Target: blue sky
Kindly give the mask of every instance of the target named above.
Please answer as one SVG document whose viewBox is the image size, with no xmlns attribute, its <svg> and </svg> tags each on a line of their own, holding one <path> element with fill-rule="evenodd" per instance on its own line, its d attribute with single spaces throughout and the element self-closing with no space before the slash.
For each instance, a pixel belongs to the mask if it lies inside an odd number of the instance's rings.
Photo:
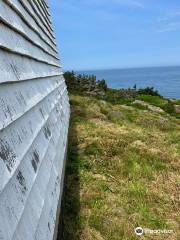
<svg viewBox="0 0 180 240">
<path fill-rule="evenodd" d="M 151 66 L 180 65 L 180 0 L 49 0 L 52 18 L 58 46 L 62 63 L 65 69 L 82 70 L 96 69 L 117 68 L 132 67 Z"/>
</svg>

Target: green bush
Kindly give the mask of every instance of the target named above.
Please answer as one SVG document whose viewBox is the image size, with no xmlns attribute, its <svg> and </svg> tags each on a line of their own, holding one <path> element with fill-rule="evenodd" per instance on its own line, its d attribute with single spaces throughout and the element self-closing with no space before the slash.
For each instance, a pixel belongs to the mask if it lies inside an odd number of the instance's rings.
<svg viewBox="0 0 180 240">
<path fill-rule="evenodd" d="M 168 103 L 168 100 L 165 99 L 159 96 L 145 95 L 139 95 L 138 98 L 138 100 L 144 101 L 149 103 L 150 104 L 154 105 L 158 107 L 162 107 L 164 105 Z"/>
<path fill-rule="evenodd" d="M 169 102 L 163 106 L 162 107 L 163 110 L 168 113 L 171 114 L 175 113 L 175 109 L 174 105 L 170 102 Z"/>
<path fill-rule="evenodd" d="M 138 94 L 141 94 L 155 96 L 160 96 L 159 92 L 156 90 L 154 90 L 154 87 L 147 87 L 143 89 L 139 89 L 138 92 Z"/>
</svg>

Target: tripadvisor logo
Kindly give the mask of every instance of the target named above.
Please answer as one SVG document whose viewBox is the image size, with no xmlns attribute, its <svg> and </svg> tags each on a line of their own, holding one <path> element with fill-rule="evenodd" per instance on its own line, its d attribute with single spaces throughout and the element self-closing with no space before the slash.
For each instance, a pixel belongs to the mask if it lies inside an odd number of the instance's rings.
<svg viewBox="0 0 180 240">
<path fill-rule="evenodd" d="M 136 235 L 140 236 L 144 234 L 157 234 L 155 235 L 160 234 L 173 234 L 173 230 L 163 229 L 162 231 L 161 229 L 153 230 L 146 228 L 143 229 L 142 227 L 137 227 L 136 229 L 135 227 L 135 231 L 134 229 Z"/>
<path fill-rule="evenodd" d="M 143 228 L 139 227 L 135 228 L 135 231 L 136 235 L 141 236 L 144 232 Z"/>
</svg>

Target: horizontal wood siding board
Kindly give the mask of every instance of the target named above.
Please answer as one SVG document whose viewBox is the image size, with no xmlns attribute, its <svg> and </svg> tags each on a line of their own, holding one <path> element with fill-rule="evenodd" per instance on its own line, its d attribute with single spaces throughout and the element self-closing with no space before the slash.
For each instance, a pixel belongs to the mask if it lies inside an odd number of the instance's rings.
<svg viewBox="0 0 180 240">
<path fill-rule="evenodd" d="M 46 7 L 45 9 L 45 7 L 41 0 L 37 0 L 40 11 L 44 16 L 44 17 L 47 22 L 50 29 L 51 29 L 52 35 L 55 41 L 55 38 L 54 31 L 53 31 L 51 19 L 48 17 L 50 16 L 48 11 Z"/>
<path fill-rule="evenodd" d="M 10 52 L 11 52 L 24 56 L 31 58 L 38 61 L 46 63 L 51 65 L 58 66 L 59 66 L 59 62 L 57 58 L 56 60 L 52 55 L 46 54 L 48 53 L 39 48 L 31 42 L 26 39 L 19 33 L 10 28 L 6 25 L 2 23 L 0 23 L 1 32 L 0 37 L 0 48 L 5 49 Z M 12 40 L 13 38 L 13 42 Z"/>
<path fill-rule="evenodd" d="M 9 88 L 9 84 L 4 84 L 0 89 L 0 131 L 4 129 L 12 123 L 17 120 L 29 111 L 33 109 L 36 105 L 43 101 L 56 90 L 60 86 L 62 87 L 65 83 L 63 77 L 56 76 L 56 77 L 47 78 L 41 79 L 37 79 L 33 81 L 23 81 L 19 83 L 15 83 L 13 85 L 11 82 L 11 89 Z"/>
<path fill-rule="evenodd" d="M 52 31 L 53 31 L 51 26 L 50 25 L 47 21 L 45 17 L 44 17 L 42 12 L 40 10 L 37 0 L 35 1 L 31 0 L 27 0 L 31 5 L 35 13 L 40 20 L 41 20 L 44 25 L 45 27 L 46 25 L 47 30 L 51 32 Z"/>
<path fill-rule="evenodd" d="M 7 5 L 11 7 L 21 19 L 26 26 L 30 28 L 47 44 L 57 53 L 56 46 L 53 41 L 47 34 L 48 33 L 45 33 L 44 29 L 40 28 L 37 24 L 37 22 L 30 14 L 26 12 L 24 8 L 19 1 L 15 0 L 2 0 L 5 1 Z"/>
<path fill-rule="evenodd" d="M 24 156 L 19 163 L 18 167 L 12 176 L 12 177 L 8 182 L 8 186 L 6 183 L 6 188 L 4 188 L 4 190 L 1 194 L 2 200 L 0 204 L 0 209 L 0 210 L 4 211 L 1 208 L 6 209 L 5 207 L 7 203 L 6 199 L 2 196 L 9 194 L 5 191 L 10 188 L 11 184 L 17 179 L 17 175 L 16 175 L 19 171 L 23 172 L 25 178 L 32 182 L 33 183 L 26 181 L 26 189 L 24 189 L 24 191 L 26 190 L 26 194 L 23 194 L 21 197 L 23 201 L 23 210 L 21 207 L 21 212 L 18 208 L 14 210 L 17 211 L 15 217 L 16 215 L 16 219 L 21 219 L 23 211 L 24 210 L 26 206 L 24 206 L 25 202 L 28 198 L 28 194 L 31 188 L 30 188 L 34 183 L 34 176 L 33 178 L 29 178 L 25 175 L 31 173 L 32 176 L 33 174 L 32 172 L 33 168 L 31 165 L 27 165 L 31 163 L 30 160 L 31 159 L 34 152 L 35 152 L 35 150 L 39 157 L 38 164 L 44 160 L 41 160 L 41 156 L 45 155 L 39 151 L 47 152 L 45 150 L 46 143 L 45 145 L 45 138 L 47 137 L 43 137 L 44 139 L 43 147 L 41 148 L 36 149 L 39 141 L 42 141 L 42 136 L 44 136 L 44 133 L 41 127 L 40 129 L 39 127 L 40 131 L 36 137 L 33 141 L 29 146 L 28 150 Z M 47 120 L 46 123 L 41 125 L 45 127 L 47 123 L 51 132 L 51 133 L 55 138 L 53 142 L 58 138 L 53 135 L 59 132 L 56 125 L 55 128 L 56 130 L 54 134 L 50 126 L 52 127 L 53 126 L 52 122 L 47 122 L 51 120 Z M 11 225 L 11 229 L 13 230 L 17 229 L 17 222 L 13 221 L 14 225 Z M 60 120 L 62 121 L 62 116 L 61 114 L 61 119 L 59 119 L 59 121 L 56 120 L 57 125 Z M 22 149 L 18 143 L 17 149 Z M 51 149 L 50 153 L 54 152 L 55 154 L 55 151 Z M 8 132 L 6 132 L 6 136 L 8 136 Z M 25 169 L 29 169 L 26 173 Z M 37 120 L 35 117 L 34 122 Z M 52 113 L 56 113 L 56 109 L 55 111 Z M 20 122 L 16 123 L 20 125 Z M 30 138 L 27 138 L 26 140 L 26 141 Z M 31 147 L 34 145 L 36 147 Z M 31 172 L 29 171 L 31 168 Z M 37 175 L 37 171 L 36 169 L 36 173 Z M 7 206 L 11 206 L 11 204 Z M 52 116 L 52 115 L 53 114 L 49 115 Z M 50 119 L 50 118 L 51 117 L 47 118 Z M 25 167 L 22 166 L 26 165 L 25 166 Z M 24 146 L 24 141 L 23 144 Z"/>
<path fill-rule="evenodd" d="M 52 22 L 51 22 L 46 10 L 44 7 L 44 6 L 40 0 L 37 0 L 36 3 L 41 13 L 41 15 L 43 15 L 45 20 L 47 21 L 48 25 L 53 32 L 52 26 Z"/>
<path fill-rule="evenodd" d="M 43 50 L 56 58 L 58 58 L 58 56 L 56 52 L 44 41 L 43 41 L 41 37 L 35 33 L 32 29 L 28 27 L 18 15 L 8 6 L 2 2 L 2 4 L 0 4 L 0 21 L 7 25 L 13 29 L 18 32 L 24 37 L 30 41 Z M 13 22 L 12 20 L 13 18 Z M 1 1 L 3 0 L 0 0 Z"/>
<path fill-rule="evenodd" d="M 9 82 L 14 82 L 27 80 L 41 78 L 51 76 L 55 76 L 63 74 L 61 68 L 37 61 L 29 58 L 5 51 L 1 49 L 0 50 L 0 83 Z"/>
<path fill-rule="evenodd" d="M 23 202 L 23 206 L 14 210 L 15 212 L 14 220 L 16 215 L 16 220 L 17 221 L 13 221 L 14 224 L 10 226 L 11 230 L 13 230 L 10 236 L 12 240 L 13 239 L 12 235 L 13 236 L 16 230 L 19 230 L 18 226 L 19 227 L 23 212 L 24 213 L 26 213 L 25 210 L 27 208 L 26 203 L 29 197 L 30 192 L 31 194 L 32 187 L 36 185 L 35 178 L 41 174 L 36 169 L 36 173 L 33 173 L 34 168 L 30 165 L 31 163 L 30 159 L 32 158 L 34 152 L 39 153 L 38 154 L 39 158 L 38 166 L 38 170 L 44 160 L 45 164 L 49 158 L 51 159 L 53 164 L 53 159 L 52 154 L 51 156 L 47 156 L 49 154 L 46 154 L 49 148 L 48 147 L 48 142 L 51 140 L 47 140 L 47 144 L 44 136 L 42 139 L 43 134 L 43 130 L 42 129 L 38 136 L 33 142 L 34 146 L 32 148 L 32 144 L 26 155 L 21 161 L 19 166 L 17 170 L 14 172 L 13 177 L 8 183 L 9 185 L 5 188 L 9 190 L 12 183 L 16 182 L 17 185 L 18 183 L 16 181 L 19 171 L 23 172 L 23 176 L 27 179 L 26 182 L 26 190 L 24 194 L 22 196 L 20 192 L 19 193 L 20 200 L 21 198 Z M 7 196 L 8 193 L 10 199 L 10 194 L 15 200 L 16 196 L 11 194 L 15 191 L 8 192 L 4 191 L 2 193 L 2 200 L 0 204 L 0 208 L 1 210 L 1 205 L 5 210 L 7 205 L 7 201 L 2 201 L 5 200 L 4 195 Z M 55 134 L 59 133 L 60 136 L 61 132 L 56 130 L 59 130 L 55 124 L 56 131 L 53 132 L 51 127 L 51 130 L 54 137 L 54 141 L 52 141 L 52 144 L 56 146 L 52 150 L 51 148 L 49 153 L 54 154 L 57 152 L 55 150 L 58 146 L 54 143 L 57 138 Z M 42 149 L 38 148 L 38 152 L 37 152 L 37 148 L 40 140 L 41 142 L 42 140 L 43 145 Z M 24 232 L 23 235 L 24 236 L 28 235 L 28 232 Z M 11 206 L 12 203 L 10 201 L 8 207 L 12 207 Z M 29 174 L 35 177 L 28 177 Z M 42 220 L 38 218 L 38 222 Z M 44 156 L 46 156 L 46 161 L 45 161 Z M 27 224 L 26 228 L 30 226 L 26 223 Z M 54 121 L 57 123 L 58 119 Z M 45 148 L 46 144 L 47 145 L 47 149 Z M 43 186 L 40 188 L 43 189 Z M 17 219 L 19 219 L 18 223 Z M 50 191 L 50 189 L 47 190 Z M 24 221 L 24 219 L 21 220 Z M 27 219 L 27 214 L 26 217 Z"/>
<path fill-rule="evenodd" d="M 46 15 L 48 18 L 50 23 L 52 24 L 50 17 L 49 19 L 50 15 L 50 14 L 46 5 L 44 1 L 40 0 L 41 4 L 43 8 L 46 13 Z"/>
<path fill-rule="evenodd" d="M 41 22 L 34 12 L 32 7 L 30 3 L 28 1 L 24 2 L 23 0 L 19 0 L 21 4 L 28 13 L 30 15 L 31 15 L 34 20 L 38 26 L 39 27 L 41 28 L 44 33 L 45 34 L 49 37 L 50 41 L 52 41 L 54 45 L 54 37 L 52 30 L 47 29 L 49 30 L 47 30 L 46 26 Z"/>
<path fill-rule="evenodd" d="M 40 1 L 44 2 L 45 6 L 46 4 L 47 9 L 49 9 L 48 2 L 49 1 L 43 0 Z"/>
<path fill-rule="evenodd" d="M 49 180 L 51 180 L 53 176 L 57 176 L 53 173 L 50 172 L 55 169 L 53 168 L 56 154 L 56 149 L 60 143 L 60 142 L 56 140 L 60 140 L 61 132 L 59 126 L 58 121 L 61 121 L 61 115 L 58 115 L 60 116 L 55 119 L 54 120 L 54 126 L 50 128 L 51 132 L 54 137 L 55 138 L 51 137 L 48 141 L 47 148 L 43 147 L 42 151 L 44 151 L 42 153 L 38 152 L 41 157 L 39 160 L 39 165 L 37 171 L 36 169 L 36 178 L 33 178 L 34 182 L 30 182 L 27 186 L 30 190 L 29 195 L 27 196 L 24 208 L 24 211 L 22 211 L 22 214 L 19 219 L 20 219 L 16 228 L 16 230 L 14 233 L 15 236 L 16 232 L 24 232 L 24 237 L 25 235 L 24 226 L 23 222 L 25 222 L 26 217 L 30 211 L 29 211 L 31 207 L 31 203 L 32 197 L 34 197 L 37 192 L 36 183 L 36 182 L 40 182 L 41 183 L 41 187 L 40 192 L 41 190 L 41 196 L 43 196 L 45 200 L 41 203 L 46 203 L 47 202 L 43 193 L 47 193 L 52 195 L 52 191 L 50 193 L 49 190 L 54 190 L 52 188 L 55 184 L 47 186 L 45 183 L 45 179 L 48 180 L 48 173 L 49 175 Z M 44 205 L 43 204 L 41 205 L 41 209 L 39 212 L 42 213 L 38 216 L 39 218 L 35 218 L 31 216 L 32 220 L 30 221 L 35 225 L 33 229 L 37 229 L 38 223 L 41 222 L 40 216 L 41 217 L 43 210 Z M 47 162 L 49 158 L 51 159 L 51 163 L 50 161 L 51 166 L 47 166 Z M 21 166 L 22 170 L 26 167 Z M 51 157 L 49 157 L 49 154 L 52 154 Z M 41 177 L 41 180 L 37 177 Z M 32 234 L 32 240 L 33 238 L 33 232 Z M 45 165 L 42 167 L 43 163 Z M 29 226 L 26 226 L 26 230 L 27 228 Z M 21 162 L 24 164 L 24 161 Z M 50 125 L 51 124 L 48 125 L 52 126 L 52 124 Z M 45 170 L 44 168 L 46 168 L 46 172 Z"/>
<path fill-rule="evenodd" d="M 44 0 L 40 0 L 43 5 L 45 8 L 47 12 L 50 22 L 51 22 L 50 15 L 51 17 L 50 11 L 49 13 L 49 8 L 47 4 Z"/>
<path fill-rule="evenodd" d="M 61 198 L 62 186 L 64 175 L 64 157 L 66 149 L 70 110 L 68 95 L 66 86 L 59 60 L 50 20 L 49 18 L 47 1 L 43 0 L 31 0 L 31 4 L 34 8 L 29 8 L 19 0 L 0 0 L 0 109 L 0 240 L 53 240 L 55 228 L 59 198 Z"/>
<path fill-rule="evenodd" d="M 13 161 L 4 159 L 5 167 L 8 172 L 8 177 L 0 182 L 0 190 L 2 194 L 8 186 L 9 181 L 12 177 L 25 157 L 26 157 L 32 145 L 41 135 L 46 137 L 48 139 L 48 134 L 43 130 L 49 125 L 48 123 L 51 116 L 58 113 L 57 109 L 57 105 L 60 104 L 62 96 L 65 94 L 65 90 L 61 92 L 64 93 L 60 97 L 57 90 L 48 97 L 50 98 L 45 98 L 45 101 L 40 103 L 32 109 L 34 111 L 29 111 L 22 117 L 18 121 L 14 121 L 8 128 L 5 128 L 1 135 L 0 140 L 1 144 L 7 144 L 11 150 L 14 154 Z M 55 100 L 50 105 L 50 99 L 52 102 L 53 98 Z M 43 109 L 44 116 L 40 110 Z M 28 118 L 31 117 L 31 119 Z"/>
<path fill-rule="evenodd" d="M 24 18 L 27 22 L 31 22 L 31 23 L 35 29 L 36 28 L 39 32 L 40 31 L 41 34 L 45 35 L 45 38 L 47 38 L 50 44 L 54 45 L 54 40 L 53 36 L 52 31 L 47 30 L 47 29 L 41 21 L 39 21 L 39 20 L 34 13 L 32 8 L 28 1 L 25 2 L 21 0 L 5 0 L 7 1 L 11 4 L 15 6 L 20 11 Z"/>
<path fill-rule="evenodd" d="M 45 53 L 47 55 L 54 60 L 59 62 L 60 59 L 52 54 L 52 53 L 49 52 L 36 42 L 32 41 L 32 39 L 31 39 L 26 35 L 18 29 L 17 29 L 13 26 L 9 24 L 3 19 L 2 19 L 0 15 L 0 25 L 2 26 L 2 30 L 3 32 L 3 28 L 8 28 L 12 31 L 13 31 L 15 35 L 18 34 L 19 34 L 19 38 L 23 41 L 25 41 L 29 42 L 27 44 L 31 43 L 32 44 L 32 48 L 39 49 Z M 3 36 L 1 36 L 1 39 L 3 39 Z M 24 37 L 24 40 L 23 39 Z"/>
</svg>

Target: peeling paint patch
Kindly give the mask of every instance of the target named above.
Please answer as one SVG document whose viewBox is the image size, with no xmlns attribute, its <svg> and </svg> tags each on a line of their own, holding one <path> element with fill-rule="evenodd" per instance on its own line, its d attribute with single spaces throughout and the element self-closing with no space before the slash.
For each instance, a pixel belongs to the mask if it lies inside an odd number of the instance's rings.
<svg viewBox="0 0 180 240">
<path fill-rule="evenodd" d="M 17 66 L 11 63 L 10 64 L 10 65 L 14 73 L 18 80 L 20 79 L 19 72 Z"/>
<path fill-rule="evenodd" d="M 25 179 L 21 171 L 19 170 L 16 178 L 17 178 L 18 181 L 21 186 L 22 193 L 25 194 L 26 190 L 27 191 Z"/>
<path fill-rule="evenodd" d="M 43 111 L 41 107 L 39 110 L 43 118 L 44 120 L 45 118 L 45 116 Z"/>
<path fill-rule="evenodd" d="M 34 151 L 33 153 L 33 157 L 31 162 L 32 164 L 32 166 L 36 174 L 37 168 L 37 166 L 39 162 L 39 153 L 38 155 L 37 151 Z"/>
<path fill-rule="evenodd" d="M 0 159 L 2 159 L 6 165 L 7 168 L 9 172 L 11 172 L 15 164 L 16 156 L 15 154 L 7 142 L 2 140 L 1 138 L 0 141 Z"/>
<path fill-rule="evenodd" d="M 37 169 L 37 165 L 34 159 L 32 159 L 31 164 L 32 162 L 32 166 L 36 174 Z"/>
<path fill-rule="evenodd" d="M 49 221 L 48 223 L 48 228 L 51 233 L 50 225 Z"/>
<path fill-rule="evenodd" d="M 37 163 L 39 163 L 39 155 L 37 151 L 34 151 L 33 155 L 36 162 Z"/>
<path fill-rule="evenodd" d="M 45 135 L 46 139 L 49 139 L 51 136 L 51 132 L 48 126 L 45 126 L 43 130 Z"/>
</svg>

